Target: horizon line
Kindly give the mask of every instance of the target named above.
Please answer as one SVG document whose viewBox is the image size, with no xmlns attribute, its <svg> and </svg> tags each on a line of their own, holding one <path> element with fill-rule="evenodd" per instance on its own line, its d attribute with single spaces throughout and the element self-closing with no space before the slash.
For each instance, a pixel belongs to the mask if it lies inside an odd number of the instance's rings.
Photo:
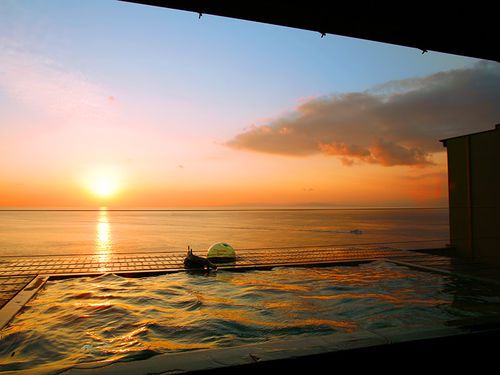
<svg viewBox="0 0 500 375">
<path fill-rule="evenodd" d="M 422 210 L 439 209 L 446 209 L 450 208 L 446 206 L 430 207 L 417 207 L 405 206 L 385 207 L 382 206 L 378 207 L 328 207 L 316 208 L 312 207 L 308 208 L 280 207 L 268 208 L 270 207 L 250 208 L 170 208 L 148 209 L 147 208 L 129 209 L 119 209 L 103 207 L 90 209 L 72 208 L 8 208 L 4 209 L 0 208 L 0 212 L 25 211 L 90 211 L 88 212 L 97 211 L 159 211 L 157 212 L 166 211 L 244 211 L 310 211 L 315 210 L 319 211 L 324 210 L 397 210 L 422 209 Z"/>
</svg>

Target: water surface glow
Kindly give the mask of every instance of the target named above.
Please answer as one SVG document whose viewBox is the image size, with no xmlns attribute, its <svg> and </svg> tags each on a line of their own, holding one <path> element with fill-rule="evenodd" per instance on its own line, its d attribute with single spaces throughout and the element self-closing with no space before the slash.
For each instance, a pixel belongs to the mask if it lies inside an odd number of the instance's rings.
<svg viewBox="0 0 500 375">
<path fill-rule="evenodd" d="M 305 268 L 276 268 L 271 271 L 226 272 L 221 271 L 207 275 L 180 273 L 143 278 L 126 278 L 110 274 L 92 278 L 88 277 L 51 281 L 23 310 L 2 333 L 3 338 L 0 350 L 0 371 L 15 371 L 19 373 L 54 373 L 77 363 L 96 361 L 136 360 L 161 353 L 224 347 L 290 338 L 389 328 L 407 329 L 439 327 L 470 319 L 500 317 L 500 290 L 450 277 L 417 271 L 380 261 L 351 267 Z"/>
<path fill-rule="evenodd" d="M 112 250 L 112 243 L 111 228 L 108 217 L 108 213 L 106 208 L 101 208 L 98 212 L 98 219 L 96 227 L 96 240 L 95 242 L 96 254 L 98 257 L 99 262 L 103 264 L 103 266 L 99 268 L 99 272 L 106 272 L 110 270 L 104 265 L 109 261 Z"/>
</svg>

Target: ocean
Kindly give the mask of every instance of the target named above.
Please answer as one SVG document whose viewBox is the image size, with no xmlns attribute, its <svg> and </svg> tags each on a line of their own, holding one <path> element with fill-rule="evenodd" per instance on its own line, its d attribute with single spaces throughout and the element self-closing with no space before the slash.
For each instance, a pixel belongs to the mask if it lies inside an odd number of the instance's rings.
<svg viewBox="0 0 500 375">
<path fill-rule="evenodd" d="M 0 211 L 0 256 L 61 255 L 116 253 L 184 252 L 189 244 L 197 253 L 203 254 L 212 243 L 225 241 L 237 249 L 336 246 L 350 246 L 371 245 L 413 249 L 444 246 L 449 242 L 448 209 L 287 209 L 265 210 L 143 210 L 117 210 L 57 211 L 53 210 L 21 211 Z"/>
</svg>

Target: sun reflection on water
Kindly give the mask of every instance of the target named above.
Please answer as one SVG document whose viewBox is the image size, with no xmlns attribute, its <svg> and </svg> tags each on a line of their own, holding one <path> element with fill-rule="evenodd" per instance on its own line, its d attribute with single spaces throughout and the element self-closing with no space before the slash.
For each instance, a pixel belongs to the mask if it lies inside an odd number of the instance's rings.
<svg viewBox="0 0 500 375">
<path fill-rule="evenodd" d="M 108 212 L 106 208 L 102 207 L 99 211 L 96 228 L 95 251 L 98 260 L 100 264 L 99 271 L 108 271 L 108 264 L 112 250 L 112 240 L 111 229 L 108 216 Z"/>
</svg>

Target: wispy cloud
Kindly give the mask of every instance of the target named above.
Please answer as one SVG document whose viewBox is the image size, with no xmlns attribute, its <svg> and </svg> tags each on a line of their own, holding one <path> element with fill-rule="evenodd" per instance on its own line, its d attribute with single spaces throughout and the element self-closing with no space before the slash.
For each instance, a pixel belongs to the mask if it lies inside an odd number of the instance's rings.
<svg viewBox="0 0 500 375">
<path fill-rule="evenodd" d="M 111 116 L 116 99 L 105 87 L 92 81 L 81 72 L 68 69 L 51 58 L 31 52 L 17 44 L 4 38 L 0 40 L 0 89 L 12 100 L 21 104 L 29 111 L 35 111 L 41 115 L 50 118 L 68 121 L 74 121 L 102 119 Z"/>
<path fill-rule="evenodd" d="M 232 148 L 268 153 L 297 156 L 306 156 L 320 153 L 337 157 L 346 165 L 357 163 L 371 163 L 385 166 L 406 165 L 422 167 L 433 164 L 432 153 L 442 150 L 439 139 L 490 128 L 500 119 L 500 64 L 481 62 L 470 68 L 447 71 L 420 78 L 389 82 L 366 91 L 321 97 L 303 103 L 291 113 L 259 126 L 253 126 L 225 143 Z"/>
</svg>

